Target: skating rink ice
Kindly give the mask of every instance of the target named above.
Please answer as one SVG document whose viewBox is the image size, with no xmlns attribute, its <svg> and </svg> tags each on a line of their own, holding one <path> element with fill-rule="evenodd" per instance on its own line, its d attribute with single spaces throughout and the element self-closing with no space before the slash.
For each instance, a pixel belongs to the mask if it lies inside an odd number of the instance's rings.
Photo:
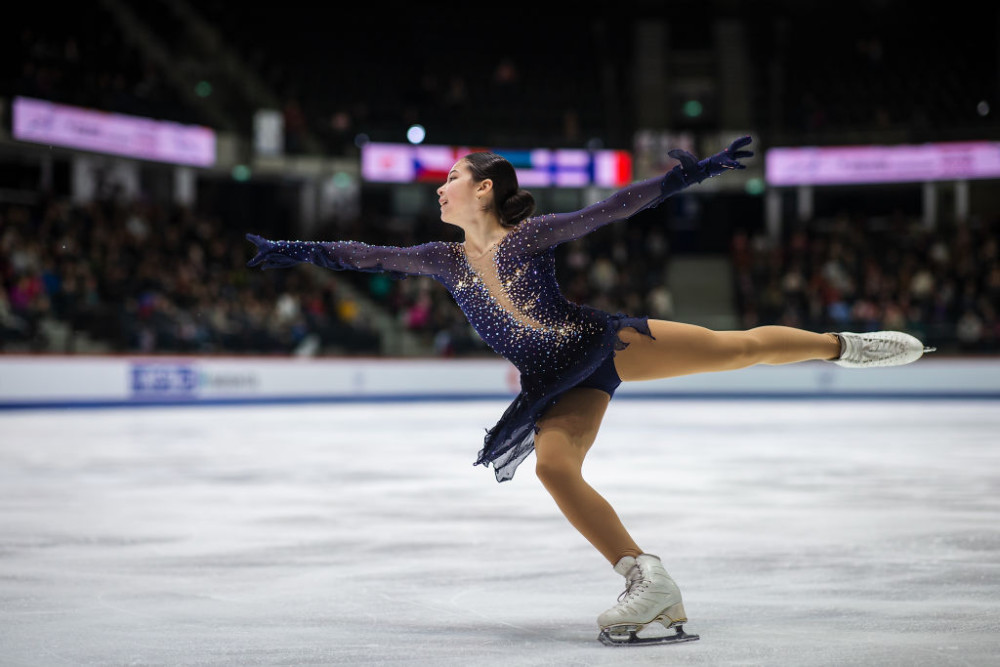
<svg viewBox="0 0 1000 667">
<path fill-rule="evenodd" d="M 585 470 L 589 481 L 612 501 L 644 550 L 660 555 L 685 594 L 689 630 L 702 640 L 682 645 L 614 648 L 598 644 L 595 619 L 621 592 L 624 582 L 568 524 L 533 475 L 533 456 L 510 483 L 496 484 L 491 470 L 471 466 L 485 430 L 503 412 L 504 401 L 0 411 L 0 665 L 58 667 L 65 665 L 501 665 L 831 665 L 1000 665 L 1000 402 L 985 400 L 685 400 L 615 399 Z"/>
</svg>

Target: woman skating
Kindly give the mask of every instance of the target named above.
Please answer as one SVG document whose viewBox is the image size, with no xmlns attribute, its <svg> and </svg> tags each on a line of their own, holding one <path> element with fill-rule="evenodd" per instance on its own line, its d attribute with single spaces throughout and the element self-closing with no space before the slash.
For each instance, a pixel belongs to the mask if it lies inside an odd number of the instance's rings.
<svg viewBox="0 0 1000 667">
<path fill-rule="evenodd" d="M 597 434 L 606 409 L 619 383 L 743 368 L 757 364 L 784 364 L 810 360 L 829 360 L 846 367 L 885 366 L 913 362 L 926 351 L 920 341 L 902 332 L 850 333 L 818 333 L 774 325 L 743 331 L 714 331 L 697 326 L 624 314 L 610 314 L 565 299 L 555 278 L 555 247 L 611 223 L 627 220 L 678 192 L 728 170 L 743 169 L 750 137 L 742 137 L 714 156 L 700 161 L 684 151 L 670 151 L 680 164 L 664 175 L 628 186 L 607 199 L 576 212 L 535 216 L 533 195 L 519 188 L 514 168 L 505 158 L 490 152 L 473 152 L 457 161 L 438 193 L 442 220 L 464 230 L 464 242 L 433 242 L 409 247 L 375 246 L 357 242 L 272 241 L 248 234 L 259 252 L 248 264 L 272 269 L 307 262 L 335 270 L 373 271 L 433 277 L 446 287 L 483 340 L 520 370 L 521 391 L 487 435 L 475 463 L 493 466 L 498 481 L 509 480 L 532 450 L 536 455 L 536 474 L 571 524 L 626 578 L 626 590 L 617 604 L 598 617 L 602 640 L 608 643 L 635 642 L 635 633 L 654 621 L 679 630 L 670 640 L 694 639 L 681 630 L 686 616 L 680 592 L 656 556 L 646 553 L 631 537 L 610 504 L 583 480 L 582 463 Z"/>
</svg>

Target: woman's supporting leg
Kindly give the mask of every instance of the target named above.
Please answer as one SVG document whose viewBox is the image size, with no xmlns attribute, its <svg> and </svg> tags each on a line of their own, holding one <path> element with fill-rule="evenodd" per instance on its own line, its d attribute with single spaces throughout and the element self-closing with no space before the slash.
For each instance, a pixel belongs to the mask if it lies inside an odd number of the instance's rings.
<svg viewBox="0 0 1000 667">
<path fill-rule="evenodd" d="M 778 365 L 811 360 L 832 360 L 840 355 L 840 344 L 837 335 L 826 333 L 816 333 L 785 326 L 764 326 L 744 331 L 716 331 L 695 325 L 659 320 L 649 320 L 651 338 L 631 329 L 621 330 L 620 337 L 629 345 L 615 354 L 615 366 L 622 381 L 648 380 L 700 373 L 741 369 L 758 364 Z"/>
<path fill-rule="evenodd" d="M 539 430 L 535 437 L 536 469 L 537 475 L 560 509 L 573 526 L 613 565 L 625 556 L 638 556 L 643 553 L 627 531 L 612 506 L 583 479 L 582 468 L 584 458 L 595 440 L 610 399 L 607 393 L 596 389 L 576 388 L 568 391 L 560 399 L 538 422 Z"/>
</svg>

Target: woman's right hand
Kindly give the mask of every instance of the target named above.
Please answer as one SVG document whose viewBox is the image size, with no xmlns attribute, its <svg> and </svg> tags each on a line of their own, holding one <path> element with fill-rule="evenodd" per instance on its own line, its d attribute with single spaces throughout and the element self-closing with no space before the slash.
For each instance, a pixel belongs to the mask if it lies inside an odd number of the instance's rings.
<svg viewBox="0 0 1000 667">
<path fill-rule="evenodd" d="M 280 268 L 285 268 L 302 262 L 302 260 L 289 256 L 281 254 L 282 245 L 259 236 L 247 233 L 246 238 L 257 246 L 257 253 L 247 264 L 248 267 L 254 267 L 259 266 L 263 269 Z"/>
</svg>

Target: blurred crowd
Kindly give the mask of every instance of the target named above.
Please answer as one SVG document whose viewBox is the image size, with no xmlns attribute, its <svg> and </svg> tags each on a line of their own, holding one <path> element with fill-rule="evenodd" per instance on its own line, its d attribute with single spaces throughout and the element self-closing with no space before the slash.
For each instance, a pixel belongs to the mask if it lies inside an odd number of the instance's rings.
<svg viewBox="0 0 1000 667">
<path fill-rule="evenodd" d="M 335 277 L 306 271 L 262 272 L 247 270 L 248 243 L 241 234 L 227 232 L 216 219 L 191 213 L 190 209 L 108 199 L 80 204 L 54 199 L 35 206 L 9 205 L 0 207 L 0 349 L 29 351 L 78 352 L 84 339 L 103 351 L 141 353 L 222 353 L 289 354 L 307 344 L 325 346 L 329 351 L 378 352 L 380 338 L 351 295 L 344 293 Z M 53 324 L 63 324 L 70 335 L 55 341 L 50 334 Z"/>
<path fill-rule="evenodd" d="M 81 204 L 40 192 L 33 205 L 15 197 L 0 202 L 0 349 L 74 351 L 85 338 L 115 352 L 281 354 L 319 350 L 347 354 L 376 354 L 383 344 L 375 316 L 383 313 L 439 356 L 489 353 L 445 291 L 428 277 L 394 281 L 383 275 L 299 270 L 261 273 L 244 267 L 251 251 L 240 230 L 231 230 L 213 216 L 184 207 L 109 197 Z M 385 58 L 384 45 L 359 29 L 310 43 L 296 8 L 256 17 L 211 0 L 195 8 L 279 100 L 285 117 L 286 149 L 293 153 L 319 146 L 325 154 L 353 155 L 355 134 L 425 121 L 438 127 L 445 142 L 505 145 L 583 145 L 595 136 L 627 144 L 633 119 L 629 74 L 637 69 L 629 50 L 633 18 L 566 16 L 562 31 L 524 21 L 520 13 L 495 17 L 489 27 L 499 38 L 478 40 L 472 50 L 440 37 L 445 17 L 426 17 L 401 26 L 382 16 L 395 48 L 420 57 Z M 997 127 L 989 106 L 997 78 L 995 21 L 909 12 L 906 4 L 896 0 L 818 15 L 786 6 L 671 4 L 671 44 L 681 52 L 712 52 L 712 20 L 732 11 L 746 23 L 746 65 L 754 75 L 751 125 L 812 144 L 838 140 L 853 130 L 886 131 L 913 141 L 988 137 Z M 996 219 L 979 219 L 927 229 L 912 220 L 861 216 L 805 224 L 778 239 L 746 231 L 733 234 L 734 310 L 744 327 L 777 322 L 817 330 L 905 329 L 944 349 L 997 351 L 1000 289 Z M 234 131 L 249 133 L 254 109 L 209 46 L 169 3 L 68 5 L 57 12 L 32 4 L 3 41 L 0 98 L 25 95 L 98 109 L 214 126 L 225 118 L 238 118 Z M 607 228 L 558 249 L 559 279 L 569 299 L 604 309 L 671 319 L 675 313 L 668 271 L 672 248 L 664 227 L 639 221 Z M 401 226 L 363 212 L 357 220 L 314 230 L 315 237 L 405 245 L 441 237 L 437 220 L 412 220 Z M 505 31 L 513 25 L 528 48 L 512 50 Z M 174 51 L 159 59 L 140 46 L 155 43 Z M 810 30 L 821 19 L 827 31 Z"/>
<path fill-rule="evenodd" d="M 107 198 L 77 205 L 60 198 L 34 205 L 0 205 L 0 349 L 77 352 L 82 335 L 111 352 L 132 353 L 288 354 L 307 349 L 313 353 L 374 354 L 380 352 L 381 332 L 374 324 L 370 305 L 386 314 L 434 355 L 453 356 L 491 354 L 445 290 L 431 278 L 417 277 L 397 281 L 384 274 L 325 271 L 308 266 L 292 270 L 262 272 L 245 268 L 253 249 L 240 232 L 227 229 L 219 220 L 181 207 Z M 617 224 L 559 248 L 558 276 L 569 299 L 600 308 L 670 318 L 673 302 L 667 283 L 668 241 L 661 227 Z M 441 232 L 439 220 L 416 220 L 400 229 L 389 219 L 362 218 L 316 233 L 316 238 L 347 238 L 377 244 L 409 245 L 431 239 Z M 71 333 L 61 344 L 47 338 L 45 324 L 62 322 Z"/>
<path fill-rule="evenodd" d="M 80 205 L 61 198 L 43 199 L 38 205 L 0 204 L 0 350 L 79 352 L 84 341 L 97 343 L 104 351 L 123 353 L 291 354 L 295 353 L 376 354 L 383 348 L 375 314 L 384 314 L 428 353 L 441 356 L 492 355 L 443 287 L 427 276 L 397 280 L 381 273 L 333 272 L 306 265 L 292 270 L 262 272 L 245 267 L 254 250 L 240 231 L 228 228 L 221 220 L 185 207 L 119 199 L 112 194 Z M 674 312 L 668 283 L 669 245 L 663 225 L 638 219 L 627 225 L 612 225 L 558 248 L 558 277 L 568 298 L 603 309 L 670 318 Z M 311 239 L 353 239 L 374 244 L 410 245 L 433 239 L 459 240 L 459 233 L 431 217 L 409 219 L 402 225 L 391 217 L 363 216 L 316 229 Z M 48 334 L 52 322 L 63 324 L 70 335 L 55 341 Z"/>
<path fill-rule="evenodd" d="M 229 230 L 215 218 L 182 207 L 108 199 L 79 204 L 53 198 L 36 206 L 0 205 L 0 350 L 77 351 L 81 335 L 108 351 L 128 353 L 288 354 L 379 354 L 382 334 L 374 318 L 381 312 L 436 356 L 490 354 L 443 287 L 425 276 L 396 280 L 379 273 L 333 272 L 310 266 L 267 272 L 245 268 L 253 250 L 240 231 Z M 819 331 L 907 330 L 941 349 L 956 352 L 994 352 L 1000 349 L 1000 218 L 927 228 L 908 217 L 877 218 L 843 216 L 793 229 L 780 239 L 737 229 L 731 242 L 734 302 L 729 305 L 743 328 L 778 323 Z M 672 320 L 674 311 L 669 272 L 671 251 L 668 233 L 659 219 L 608 226 L 557 249 L 557 275 L 568 299 L 606 310 Z M 441 226 L 431 219 L 394 228 L 390 220 L 359 219 L 335 230 L 318 230 L 316 238 L 347 238 L 373 243 L 408 245 L 440 236 Z M 72 334 L 60 344 L 49 339 L 45 325 L 61 322 Z"/>
<path fill-rule="evenodd" d="M 843 216 L 825 223 L 797 229 L 775 243 L 763 235 L 735 234 L 731 243 L 736 305 L 744 328 L 765 324 L 782 324 L 819 331 L 868 331 L 882 329 L 909 331 L 929 344 L 951 352 L 995 352 L 1000 349 L 1000 217 L 943 225 L 929 229 L 920 222 L 901 216 L 875 220 L 862 216 Z"/>
</svg>

